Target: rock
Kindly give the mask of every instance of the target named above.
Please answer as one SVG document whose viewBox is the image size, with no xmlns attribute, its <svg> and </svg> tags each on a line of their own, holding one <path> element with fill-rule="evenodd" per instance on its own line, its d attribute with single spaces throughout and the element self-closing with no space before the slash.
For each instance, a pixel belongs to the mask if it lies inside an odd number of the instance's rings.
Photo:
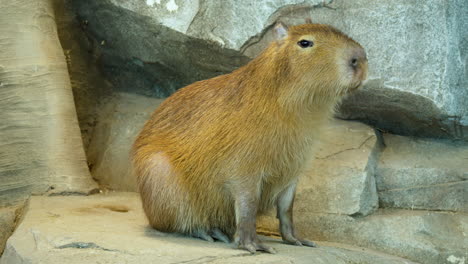
<svg viewBox="0 0 468 264">
<path fill-rule="evenodd" d="M 363 0 L 351 2 L 342 1 L 347 14 L 343 19 L 347 25 L 345 30 L 362 42 L 368 53 L 371 72 L 370 79 L 380 80 L 385 88 L 403 92 L 400 96 L 393 96 L 390 100 L 375 93 L 373 102 L 377 103 L 382 102 L 386 105 L 393 105 L 393 111 L 404 110 L 399 107 L 399 99 L 404 101 L 405 91 L 419 96 L 412 102 L 415 108 L 425 101 L 429 100 L 441 111 L 440 115 L 433 116 L 432 120 L 440 119 L 447 124 L 439 129 L 450 128 L 449 132 L 455 137 L 467 137 L 451 127 L 468 126 L 468 106 L 465 102 L 468 98 L 468 79 L 464 65 L 467 61 L 468 19 L 462 10 L 466 10 L 468 5 L 467 1 L 420 1 L 410 4 L 402 0 L 387 2 L 383 1 L 376 5 L 371 5 L 369 1 Z M 415 116 L 425 119 L 419 120 L 429 124 L 431 119 L 426 119 L 424 114 Z M 372 113 L 379 107 L 364 110 Z M 373 37 L 369 38 L 369 32 L 374 32 Z M 382 115 L 380 122 L 386 122 Z"/>
<path fill-rule="evenodd" d="M 218 44 L 195 38 L 180 32 L 180 24 L 174 29 L 163 25 L 155 17 L 160 17 L 157 11 L 165 12 L 164 9 L 153 8 L 157 15 L 149 16 L 140 14 L 127 9 L 133 5 L 136 11 L 143 9 L 137 6 L 145 5 L 145 9 L 150 10 L 154 7 L 146 6 L 145 1 L 79 1 L 71 0 L 70 2 L 74 7 L 86 33 L 91 35 L 99 49 L 96 53 L 100 54 L 100 60 L 104 74 L 116 87 L 120 92 L 131 92 L 156 97 L 165 97 L 173 93 L 176 89 L 201 79 L 211 78 L 222 73 L 227 73 L 246 63 L 249 59 L 237 51 L 221 48 Z M 185 10 L 183 7 L 177 10 Z"/>
<path fill-rule="evenodd" d="M 103 70 L 110 81 L 120 89 L 157 97 L 166 96 L 185 85 L 198 80 L 229 72 L 245 63 L 260 52 L 271 39 L 271 27 L 278 20 L 291 24 L 299 24 L 311 17 L 314 22 L 331 24 L 358 40 L 366 48 L 369 60 L 369 83 L 364 90 L 343 103 L 339 116 L 348 119 L 357 119 L 391 132 L 406 135 L 467 139 L 468 131 L 468 80 L 464 66 L 467 60 L 468 20 L 462 11 L 468 8 L 466 1 L 456 0 L 447 2 L 439 0 L 419 1 L 409 4 L 405 0 L 389 1 L 378 1 L 360 0 L 351 2 L 343 0 L 330 1 L 312 0 L 308 1 L 278 0 L 265 2 L 239 1 L 218 1 L 204 0 L 185 2 L 177 1 L 137 1 L 109 0 L 105 1 L 71 0 L 81 22 L 86 24 L 86 32 L 99 46 Z"/>
<path fill-rule="evenodd" d="M 402 209 L 380 209 L 375 213 L 365 217 L 355 217 L 333 214 L 306 213 L 299 210 L 295 210 L 296 229 L 298 234 L 312 240 L 325 240 L 367 247 L 409 259 L 421 263 L 429 264 L 452 263 L 462 264 L 464 260 L 468 259 L 467 251 L 468 215 L 461 213 L 401 210 Z M 269 217 L 264 217 L 259 220 L 258 226 L 263 230 L 270 231 L 277 231 L 276 219 Z M 457 260 L 454 263 L 448 260 Z"/>
<path fill-rule="evenodd" d="M 119 93 L 102 105 L 88 150 L 88 161 L 91 166 L 91 172 L 94 178 L 104 187 L 115 190 L 136 191 L 136 182 L 132 173 L 130 159 L 129 155 L 131 147 L 138 133 L 162 100 L 133 94 Z"/>
<path fill-rule="evenodd" d="M 337 117 L 344 119 L 358 120 L 377 128 L 382 131 L 409 136 L 465 139 L 468 134 L 468 126 L 461 125 L 454 117 L 446 116 L 429 98 L 409 92 L 386 88 L 380 80 L 374 80 L 368 82 L 364 88 L 344 100 L 340 107 Z"/>
<path fill-rule="evenodd" d="M 460 182 L 440 184 L 429 186 L 422 186 L 383 191 L 379 193 L 380 206 L 386 208 L 402 208 L 419 209 L 468 212 L 468 181 L 465 180 Z"/>
<path fill-rule="evenodd" d="M 253 37 L 261 33 L 275 22 L 273 18 L 278 18 L 277 13 L 295 8 L 306 8 L 319 7 L 330 3 L 332 0 L 274 0 L 266 2 L 262 1 L 234 0 L 221 1 L 209 0 L 200 0 L 188 2 L 178 1 L 169 1 L 165 2 L 157 1 L 136 1 L 110 0 L 110 3 L 121 8 L 135 12 L 135 13 L 148 16 L 162 25 L 192 37 L 216 43 L 224 48 L 235 50 L 241 50 L 245 44 Z"/>
<path fill-rule="evenodd" d="M 468 145 L 463 142 L 456 142 L 444 140 L 437 141 L 433 140 L 411 138 L 387 134 L 384 139 L 386 146 L 381 155 L 376 172 L 376 179 L 381 207 L 389 207 L 415 209 L 443 210 L 468 212 Z"/>
<path fill-rule="evenodd" d="M 96 124 L 97 116 L 101 110 L 103 104 L 113 97 L 114 90 L 111 84 L 103 77 L 99 67 L 98 54 L 91 52 L 95 48 L 92 41 L 83 33 L 84 24 L 77 20 L 71 6 L 67 5 L 66 1 L 58 0 L 52 0 L 54 6 L 58 35 L 67 63 L 73 95 L 84 147 L 86 152 L 93 134 L 93 130 Z"/>
<path fill-rule="evenodd" d="M 18 208 L 16 207 L 8 207 L 4 208 L 0 208 L 0 257 L 5 247 L 6 242 L 9 237 L 13 232 L 15 227 L 18 213 Z"/>
<path fill-rule="evenodd" d="M 8 241 L 6 249 L 0 260 L 0 264 L 43 263 L 147 263 L 292 263 L 335 263 L 339 264 L 352 263 L 381 263 L 386 264 L 413 263 L 407 260 L 378 253 L 371 250 L 326 242 L 320 243 L 318 248 L 297 247 L 278 243 L 277 239 L 267 238 L 268 244 L 274 246 L 279 251 L 276 255 L 261 253 L 251 255 L 244 251 L 236 249 L 231 245 L 218 242 L 211 243 L 196 239 L 162 233 L 149 228 L 141 207 L 140 198 L 134 193 L 112 193 L 105 195 L 96 195 L 84 197 L 31 197 L 29 209 L 20 225 Z"/>
<path fill-rule="evenodd" d="M 32 193 L 58 193 L 69 192 L 88 193 L 98 187 L 90 176 L 82 143 L 64 54 L 57 36 L 53 7 L 51 2 L 46 0 L 34 1 L 16 1 L 2 2 L 0 10 L 0 99 L 0 206 L 22 203 Z"/>
<path fill-rule="evenodd" d="M 81 31 L 87 25 L 76 20 L 68 5 L 63 1 L 55 0 L 55 7 L 57 11 L 59 36 L 66 55 L 75 100 L 88 162 L 93 178 L 99 182 L 100 187 L 115 190 L 136 191 L 136 184 L 132 174 L 129 159 L 129 151 L 134 138 L 150 115 L 156 108 L 161 100 L 135 94 L 126 93 L 116 89 L 105 80 L 98 69 L 97 55 L 89 52 L 94 46 Z"/>
<path fill-rule="evenodd" d="M 297 192 L 299 210 L 311 213 L 326 213 L 356 215 L 367 215 L 377 209 L 378 201 L 374 176 L 377 152 L 376 145 L 376 136 L 370 127 L 357 122 L 333 120 L 323 133 L 323 138 L 315 155 L 315 159 L 307 166 L 311 167 L 300 179 Z"/>
</svg>

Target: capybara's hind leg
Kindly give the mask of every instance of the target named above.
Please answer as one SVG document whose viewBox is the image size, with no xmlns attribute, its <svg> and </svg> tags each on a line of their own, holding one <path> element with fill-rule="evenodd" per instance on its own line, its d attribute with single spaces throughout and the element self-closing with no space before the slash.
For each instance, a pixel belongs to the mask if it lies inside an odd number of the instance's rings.
<svg viewBox="0 0 468 264">
<path fill-rule="evenodd" d="M 147 158 L 140 164 L 136 164 L 136 169 L 137 179 L 142 200 L 143 207 L 148 218 L 151 226 L 158 230 L 168 232 L 185 232 L 181 230 L 182 226 L 177 222 L 178 218 L 178 213 L 181 206 L 185 206 L 187 203 L 183 201 L 184 197 L 181 193 L 180 187 L 177 183 L 177 176 L 170 163 L 169 159 L 161 151 Z"/>
</svg>

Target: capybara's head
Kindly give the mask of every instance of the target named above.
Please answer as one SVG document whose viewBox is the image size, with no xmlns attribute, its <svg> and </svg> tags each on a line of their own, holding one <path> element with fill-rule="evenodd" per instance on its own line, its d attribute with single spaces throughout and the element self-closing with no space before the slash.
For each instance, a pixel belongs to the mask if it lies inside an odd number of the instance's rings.
<svg viewBox="0 0 468 264">
<path fill-rule="evenodd" d="M 292 90 L 288 92 L 292 97 L 299 96 L 310 97 L 315 101 L 327 98 L 338 98 L 359 88 L 367 78 L 367 73 L 368 65 L 365 51 L 360 44 L 338 30 L 331 26 L 322 24 L 313 24 L 309 23 L 295 26 L 287 27 L 283 23 L 278 23 L 274 29 L 276 40 L 272 45 L 277 62 L 281 65 L 277 74 L 283 75 L 284 79 L 293 82 L 290 86 Z"/>
</svg>

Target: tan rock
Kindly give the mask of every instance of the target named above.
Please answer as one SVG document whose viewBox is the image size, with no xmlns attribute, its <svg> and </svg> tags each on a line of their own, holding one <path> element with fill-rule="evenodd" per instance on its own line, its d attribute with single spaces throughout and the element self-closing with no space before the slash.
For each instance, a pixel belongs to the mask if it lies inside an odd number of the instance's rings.
<svg viewBox="0 0 468 264">
<path fill-rule="evenodd" d="M 87 165 L 76 114 L 66 61 L 57 36 L 53 6 L 50 0 L 26 1 L 2 1 L 0 11 L 0 128 L 0 206 L 21 203 L 32 193 L 40 193 L 51 192 L 55 193 L 70 192 L 88 193 L 97 187 L 90 175 Z"/>
<path fill-rule="evenodd" d="M 279 253 L 274 255 L 263 253 L 251 255 L 230 245 L 218 242 L 212 243 L 196 239 L 162 233 L 149 228 L 141 207 L 139 196 L 135 193 L 112 193 L 107 195 L 97 195 L 85 197 L 32 197 L 28 211 L 19 227 L 8 241 L 6 249 L 0 261 L 1 264 L 44 263 L 52 264 L 59 263 L 135 263 L 240 263 L 244 264 L 253 263 L 315 263 L 320 264 L 371 263 L 394 264 L 411 262 L 403 259 L 381 254 L 367 249 L 329 243 L 319 243 L 319 248 L 299 247 L 281 244 L 275 239 L 268 239 L 268 244 L 275 247 Z"/>
<path fill-rule="evenodd" d="M 14 207 L 7 207 L 5 208 L 1 208 L 0 211 L 0 255 L 1 255 L 4 249 L 7 240 L 9 236 L 13 233 L 17 216 L 17 212 L 18 208 Z"/>
<path fill-rule="evenodd" d="M 132 173 L 129 153 L 136 136 L 140 131 L 146 121 L 163 100 L 133 94 L 119 93 L 102 106 L 101 111 L 97 119 L 97 123 L 88 149 L 88 161 L 91 165 L 91 172 L 93 176 L 99 183 L 103 187 L 115 190 L 136 191 L 136 183 Z"/>
<path fill-rule="evenodd" d="M 431 264 L 451 263 L 462 264 L 464 259 L 468 259 L 467 250 L 468 241 L 467 237 L 468 231 L 468 215 L 461 213 L 391 209 L 380 209 L 371 215 L 363 217 L 355 217 L 333 214 L 306 213 L 295 211 L 296 230 L 299 235 L 311 240 L 324 240 L 366 247 L 409 259 L 418 263 Z M 272 217 L 264 217 L 258 220 L 258 225 L 262 230 L 277 231 L 276 219 Z M 448 262 L 448 259 L 461 260 L 456 262 Z"/>
<path fill-rule="evenodd" d="M 354 215 L 367 215 L 377 208 L 377 196 L 374 178 L 374 173 L 376 149 L 376 137 L 372 128 L 357 122 L 333 120 L 324 132 L 323 138 L 308 171 L 300 178 L 295 205 L 298 211 L 309 213 L 328 213 Z"/>
<path fill-rule="evenodd" d="M 445 140 L 423 139 L 411 138 L 387 134 L 384 138 L 386 146 L 381 155 L 376 173 L 376 178 L 381 207 L 456 211 L 468 212 L 468 144 L 463 142 L 457 142 Z"/>
</svg>

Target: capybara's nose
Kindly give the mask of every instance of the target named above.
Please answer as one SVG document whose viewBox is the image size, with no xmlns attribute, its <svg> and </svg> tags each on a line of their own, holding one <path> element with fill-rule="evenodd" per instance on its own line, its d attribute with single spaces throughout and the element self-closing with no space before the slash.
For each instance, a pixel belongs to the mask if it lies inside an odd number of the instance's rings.
<svg viewBox="0 0 468 264">
<path fill-rule="evenodd" d="M 353 69 L 357 69 L 358 66 L 363 63 L 367 61 L 366 53 L 362 47 L 354 47 L 351 53 L 351 56 L 349 60 L 349 64 Z"/>
</svg>

